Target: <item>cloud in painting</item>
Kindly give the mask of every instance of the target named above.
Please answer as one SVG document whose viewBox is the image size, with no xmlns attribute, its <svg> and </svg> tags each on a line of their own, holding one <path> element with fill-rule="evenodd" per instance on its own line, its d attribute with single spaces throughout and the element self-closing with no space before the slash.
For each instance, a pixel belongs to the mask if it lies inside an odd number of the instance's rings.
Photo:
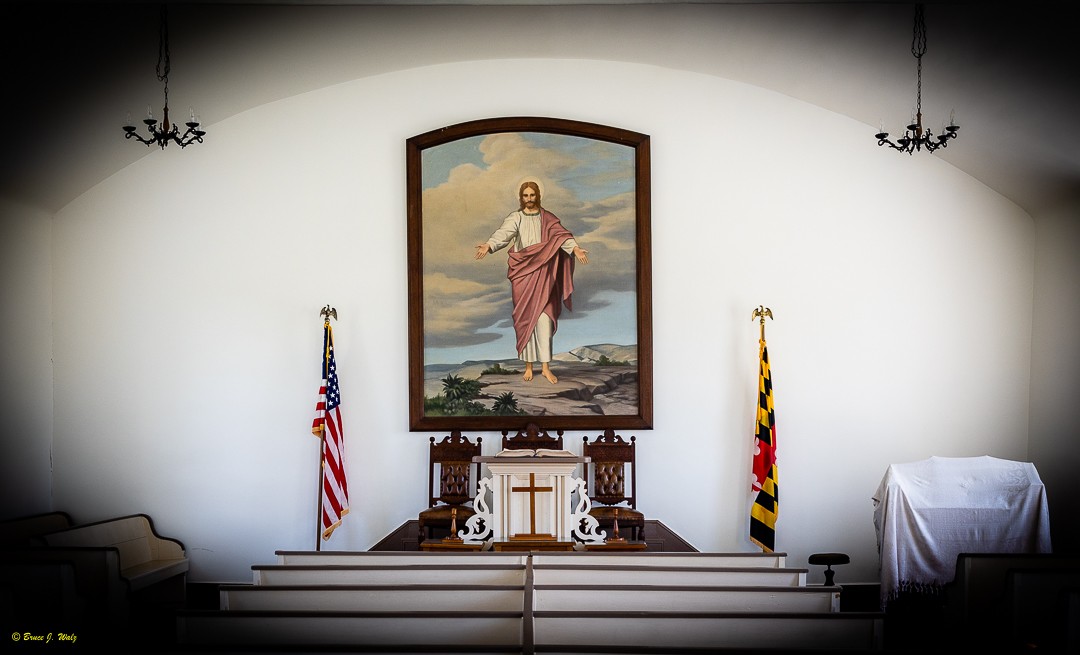
<svg viewBox="0 0 1080 655">
<path fill-rule="evenodd" d="M 476 245 L 485 242 L 508 214 L 518 208 L 517 192 L 522 180 L 537 179 L 542 187 L 544 208 L 556 214 L 589 253 L 590 264 L 575 266 L 574 312 L 563 314 L 559 321 L 599 320 L 594 311 L 608 304 L 598 296 L 607 291 L 633 291 L 636 262 L 633 149 L 626 146 L 561 135 L 507 133 L 457 141 L 430 148 L 422 154 L 446 162 L 469 162 L 449 166 L 444 181 L 423 190 L 423 256 L 425 348 L 481 344 L 498 338 L 493 329 L 506 323 L 512 310 L 505 249 L 476 261 Z"/>
</svg>

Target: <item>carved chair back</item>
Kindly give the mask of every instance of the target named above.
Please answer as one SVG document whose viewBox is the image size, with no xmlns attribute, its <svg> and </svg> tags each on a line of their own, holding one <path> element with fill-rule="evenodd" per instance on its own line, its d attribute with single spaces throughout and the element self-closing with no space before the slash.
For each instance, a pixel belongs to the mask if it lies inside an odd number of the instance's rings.
<svg viewBox="0 0 1080 655">
<path fill-rule="evenodd" d="M 556 437 L 550 436 L 546 430 L 540 430 L 536 424 L 531 423 L 512 437 L 508 436 L 509 431 L 502 431 L 502 446 L 504 450 L 527 449 L 536 449 L 540 448 L 562 450 L 563 446 L 563 431 L 559 430 Z"/>
<path fill-rule="evenodd" d="M 616 505 L 626 502 L 630 508 L 636 508 L 635 441 L 637 437 L 631 436 L 629 443 L 609 429 L 590 443 L 587 436 L 583 438 L 582 455 L 591 459 L 589 468 L 592 472 L 592 478 L 589 487 L 589 497 L 595 502 L 605 505 Z"/>
<path fill-rule="evenodd" d="M 456 430 L 437 443 L 434 436 L 430 437 L 429 454 L 429 506 L 433 507 L 440 503 L 451 505 L 461 505 L 471 500 L 475 487 L 479 480 L 480 465 L 472 461 L 473 457 L 481 455 L 482 438 L 478 438 L 475 444 Z M 436 477 L 439 481 L 436 487 Z"/>
</svg>

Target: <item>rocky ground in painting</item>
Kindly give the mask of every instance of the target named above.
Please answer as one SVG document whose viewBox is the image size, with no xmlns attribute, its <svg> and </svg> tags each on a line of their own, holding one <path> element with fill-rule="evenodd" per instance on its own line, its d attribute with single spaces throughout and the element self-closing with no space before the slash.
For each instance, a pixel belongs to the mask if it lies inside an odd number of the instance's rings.
<svg viewBox="0 0 1080 655">
<path fill-rule="evenodd" d="M 430 367 L 425 376 L 425 395 L 432 398 L 442 392 L 442 379 L 450 374 L 469 379 L 478 379 L 482 388 L 479 402 L 490 406 L 494 399 L 507 392 L 512 392 L 518 403 L 518 407 L 530 415 L 622 415 L 638 413 L 638 375 L 636 346 L 603 344 L 582 347 L 555 356 L 551 367 L 559 382 L 552 384 L 539 375 L 539 364 L 533 380 L 527 382 L 522 379 L 524 363 L 516 359 L 466 362 L 456 366 Z M 482 373 L 496 365 L 510 372 L 503 374 Z M 614 362 L 626 362 L 619 365 L 598 364 L 602 357 Z"/>
</svg>

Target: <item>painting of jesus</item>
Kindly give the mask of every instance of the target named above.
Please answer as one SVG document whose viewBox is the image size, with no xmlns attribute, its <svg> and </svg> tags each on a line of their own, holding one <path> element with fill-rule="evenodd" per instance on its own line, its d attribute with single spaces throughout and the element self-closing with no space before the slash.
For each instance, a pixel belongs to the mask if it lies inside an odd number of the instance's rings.
<svg viewBox="0 0 1080 655">
<path fill-rule="evenodd" d="M 410 409 L 412 429 L 494 428 L 517 427 L 514 416 L 550 427 L 646 427 L 651 420 L 651 327 L 649 320 L 647 176 L 641 176 L 641 165 L 648 162 L 647 136 L 553 119 L 494 119 L 441 130 L 409 140 Z"/>
<path fill-rule="evenodd" d="M 511 282 L 514 326 L 519 357 L 525 365 L 524 382 L 534 378 L 533 362 L 541 362 L 541 376 L 554 385 L 559 381 L 550 368 L 552 356 L 552 343 L 562 305 L 572 310 L 573 274 L 575 261 L 588 264 L 588 251 L 581 248 L 556 216 L 542 207 L 540 188 L 536 181 L 528 180 L 519 187 L 520 209 L 509 214 L 491 237 L 476 246 L 476 260 L 482 260 L 490 253 L 514 244 L 508 258 L 508 278 Z"/>
</svg>

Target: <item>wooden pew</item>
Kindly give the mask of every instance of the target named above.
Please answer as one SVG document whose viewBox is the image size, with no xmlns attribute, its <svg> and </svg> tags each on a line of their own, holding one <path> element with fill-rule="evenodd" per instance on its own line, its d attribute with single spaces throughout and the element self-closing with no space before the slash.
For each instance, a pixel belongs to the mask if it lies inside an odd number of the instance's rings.
<svg viewBox="0 0 1080 655">
<path fill-rule="evenodd" d="M 1058 584 L 1080 575 L 1080 555 L 1040 553 L 962 553 L 958 555 L 955 578 L 944 589 L 943 620 L 950 628 L 950 639 L 957 644 L 975 644 L 988 651 L 1005 645 L 1010 646 L 1039 621 L 1034 619 L 1040 612 L 1036 608 L 1059 599 L 1037 598 L 1029 594 L 1032 585 Z M 1069 624 L 1063 606 L 1055 606 L 1051 612 L 1043 612 L 1047 634 L 1032 633 L 1027 640 L 1031 648 L 1041 644 L 1041 650 L 1054 651 L 1046 642 L 1060 642 Z"/>
<path fill-rule="evenodd" d="M 155 531 L 150 517 L 144 514 L 136 514 L 73 527 L 45 535 L 41 538 L 49 547 L 90 547 L 115 549 L 119 557 L 120 577 L 132 592 L 140 593 L 153 600 L 183 602 L 186 590 L 186 575 L 190 566 L 182 543 L 175 539 L 161 537 Z"/>
<path fill-rule="evenodd" d="M 254 585 L 219 585 L 220 609 L 216 611 L 180 611 L 177 616 L 177 636 L 181 645 L 226 648 L 231 646 L 287 648 L 308 646 L 316 648 L 347 646 L 365 651 L 384 649 L 395 652 L 438 652 L 440 647 L 451 645 L 459 652 L 521 653 L 527 554 L 475 558 L 474 553 L 334 553 L 328 554 L 278 551 L 278 562 L 304 562 L 252 566 Z"/>
<path fill-rule="evenodd" d="M 806 569 L 785 568 L 785 554 L 579 554 L 533 554 L 533 587 L 532 638 L 539 652 L 621 652 L 662 653 L 669 649 L 805 649 L 810 647 L 824 651 L 873 650 L 883 645 L 883 617 L 879 614 L 839 614 L 840 586 L 806 586 Z"/>
<path fill-rule="evenodd" d="M 17 627 L 22 631 L 29 631 L 41 634 L 61 626 L 69 630 L 80 629 L 89 623 L 86 617 L 86 601 L 78 592 L 75 579 L 75 565 L 71 562 L 58 561 L 40 562 L 3 559 L 0 563 L 0 625 Z"/>
<path fill-rule="evenodd" d="M 410 611 L 435 612 L 449 610 L 475 612 L 496 611 L 522 607 L 523 585 L 301 585 L 279 586 L 253 585 L 220 585 L 220 610 L 241 611 L 332 611 L 346 608 L 357 611 Z"/>
<path fill-rule="evenodd" d="M 670 653 L 677 649 L 700 649 L 704 652 L 715 652 L 722 649 L 764 649 L 770 652 L 785 650 L 812 650 L 816 652 L 861 651 L 881 649 L 883 620 L 878 614 L 848 613 L 728 612 L 678 612 L 654 611 L 629 614 L 622 612 L 595 611 L 589 612 L 539 611 L 534 613 L 534 641 L 538 651 L 549 652 L 605 653 L 620 652 L 649 653 Z"/>
<path fill-rule="evenodd" d="M 129 590 L 120 575 L 119 552 L 114 548 L 74 547 L 29 547 L 2 551 L 2 563 L 14 570 L 25 568 L 39 570 L 43 583 L 58 575 L 66 575 L 61 571 L 69 568 L 76 600 L 69 598 L 64 602 L 77 610 L 77 623 L 86 626 L 96 625 L 104 629 L 112 629 L 126 625 L 130 617 Z M 34 598 L 38 592 L 33 586 L 32 581 L 22 577 L 9 576 L 16 600 Z M 57 571 L 46 572 L 50 566 Z M 20 611 L 29 612 L 24 606 Z"/>
<path fill-rule="evenodd" d="M 39 536 L 68 528 L 73 525 L 72 519 L 67 513 L 58 511 L 39 514 L 7 520 L 0 522 L 0 548 L 22 547 L 40 544 Z"/>
<path fill-rule="evenodd" d="M 673 649 L 749 648 L 837 651 L 881 649 L 883 615 L 839 612 L 840 587 L 805 586 L 806 569 L 785 568 L 784 555 L 616 553 L 323 553 L 277 551 L 277 564 L 252 566 L 254 584 L 219 586 L 220 610 L 179 612 L 177 625 L 180 645 L 226 648 L 350 648 L 365 652 L 464 652 L 669 653 Z"/>
<path fill-rule="evenodd" d="M 1016 651 L 1024 650 L 1047 652 L 1072 653 L 1080 652 L 1080 618 L 1074 605 L 1070 616 L 1070 604 L 1080 600 L 1080 567 L 1064 567 L 1058 568 L 1014 568 L 1009 571 L 1006 579 L 1005 612 L 1010 617 L 1008 645 Z"/>
<path fill-rule="evenodd" d="M 632 613 L 647 612 L 659 609 L 678 612 L 815 612 L 820 613 L 839 612 L 840 587 L 731 586 L 610 585 L 601 587 L 589 585 L 567 584 L 556 585 L 536 584 L 534 588 L 534 604 L 536 611 L 563 611 L 588 612 L 599 610 Z"/>
<path fill-rule="evenodd" d="M 302 611 L 244 611 L 214 612 L 184 611 L 177 615 L 177 630 L 181 644 L 188 646 L 203 646 L 215 649 L 242 646 L 246 649 L 294 650 L 309 647 L 318 650 L 335 647 L 349 648 L 349 652 L 440 652 L 449 645 L 453 652 L 522 653 L 522 611 L 462 612 L 447 610 L 434 612 L 360 611 L 332 611 L 318 612 Z"/>
<path fill-rule="evenodd" d="M 1009 572 L 1015 569 L 1035 570 L 1040 569 L 1065 569 L 1080 570 L 1080 555 L 1060 554 L 1026 554 L 960 553 L 957 558 L 956 574 L 953 581 L 946 585 L 944 591 L 944 619 L 954 626 L 957 635 L 964 635 L 981 643 L 992 644 L 1007 637 L 1003 621 L 1007 602 Z"/>
</svg>

